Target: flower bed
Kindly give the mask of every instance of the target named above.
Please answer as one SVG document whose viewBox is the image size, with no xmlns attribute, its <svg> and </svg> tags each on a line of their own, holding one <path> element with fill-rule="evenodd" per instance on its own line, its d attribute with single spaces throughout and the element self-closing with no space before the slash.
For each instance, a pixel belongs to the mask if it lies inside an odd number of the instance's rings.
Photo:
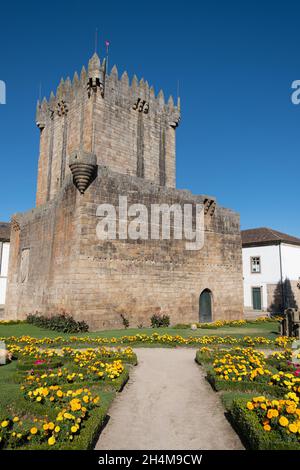
<svg viewBox="0 0 300 470">
<path fill-rule="evenodd" d="M 271 381 L 272 374 L 274 374 L 274 370 L 270 370 L 267 366 L 267 361 L 264 353 L 250 348 L 235 347 L 230 349 L 219 349 L 201 348 L 196 354 L 196 361 L 201 364 L 205 364 L 207 368 L 207 379 L 212 386 L 216 391 L 225 390 L 235 390 L 244 392 L 254 390 L 261 392 L 268 392 L 276 396 L 282 396 L 287 391 Z"/>
<path fill-rule="evenodd" d="M 289 390 L 293 392 L 299 397 L 300 397 L 300 377 L 296 376 L 292 373 L 280 371 L 279 372 L 271 376 L 269 384 L 284 388 Z"/>
<path fill-rule="evenodd" d="M 266 368 L 265 354 L 249 348 L 234 348 L 226 352 L 222 352 L 214 359 L 213 366 L 214 372 L 218 378 L 222 380 L 234 382 L 249 381 L 266 382 L 271 374 L 270 370 Z"/>
<path fill-rule="evenodd" d="M 253 450 L 300 450 L 300 422 L 299 418 L 300 414 L 299 402 L 294 400 L 296 398 L 290 395 L 282 400 L 271 400 L 267 399 L 263 396 L 255 397 L 250 401 L 240 399 L 234 400 L 231 412 L 231 420 L 242 438 L 248 447 Z"/>
<path fill-rule="evenodd" d="M 69 357 L 76 363 L 85 363 L 97 360 L 106 362 L 118 360 L 122 360 L 123 362 L 135 365 L 137 364 L 137 357 L 132 348 L 128 347 L 124 349 L 118 348 L 120 347 L 114 349 L 110 348 L 102 347 L 95 349 L 90 348 L 84 351 L 76 350 L 69 347 L 64 347 L 62 351 L 65 357 Z"/>
<path fill-rule="evenodd" d="M 107 347 L 96 350 L 80 351 L 70 350 L 58 352 L 49 350 L 41 350 L 37 345 L 26 345 L 23 349 L 18 345 L 11 343 L 11 349 L 19 359 L 14 367 L 15 371 L 10 378 L 11 383 L 17 383 L 20 391 L 6 408 L 0 410 L 0 448 L 8 449 L 13 448 L 28 449 L 51 448 L 79 448 L 84 449 L 91 448 L 100 426 L 104 419 L 109 405 L 116 391 L 120 391 L 128 379 L 128 371 L 119 357 L 127 358 L 128 362 L 136 363 L 136 356 L 130 348 L 109 350 Z"/>
<path fill-rule="evenodd" d="M 221 328 L 225 326 L 234 327 L 239 327 L 247 325 L 265 323 L 279 321 L 283 318 L 278 316 L 273 318 L 267 317 L 260 317 L 256 319 L 252 320 L 218 320 L 213 322 L 205 323 L 196 323 L 197 328 L 202 329 L 214 329 Z M 186 329 L 191 327 L 191 324 L 175 324 L 175 328 Z"/>
<path fill-rule="evenodd" d="M 36 417 L 22 416 L 6 417 L 0 424 L 0 443 L 3 448 L 20 447 L 32 442 L 36 444 L 47 442 L 48 446 L 53 446 L 58 442 L 72 441 L 75 435 L 80 433 L 83 423 L 89 416 L 92 411 L 97 405 L 100 399 L 99 395 L 93 395 L 89 388 L 84 388 L 63 392 L 61 388 L 57 386 L 52 386 L 48 387 L 41 387 L 28 392 L 24 388 L 24 398 L 31 401 L 36 401 L 42 406 L 46 404 L 54 406 L 57 413 L 55 419 L 50 420 L 46 417 Z"/>
<path fill-rule="evenodd" d="M 297 368 L 291 364 L 291 350 L 287 349 L 281 352 L 275 352 L 267 359 L 264 353 L 247 347 L 235 347 L 226 349 L 222 348 L 202 347 L 196 354 L 196 361 L 206 367 L 208 380 L 216 391 L 229 390 L 234 398 L 229 407 L 233 424 L 250 449 L 300 449 L 300 379 Z M 246 402 L 243 396 L 252 391 L 263 395 L 253 397 Z M 286 367 L 293 367 L 293 372 L 286 371 Z M 284 340 L 280 339 L 280 343 L 286 344 Z M 276 368 L 283 367 L 284 371 Z M 265 394 L 270 396 L 266 399 Z"/>
<path fill-rule="evenodd" d="M 55 338 L 43 338 L 39 339 L 28 336 L 0 338 L 1 340 L 6 342 L 9 349 L 14 348 L 16 354 L 21 354 L 21 346 L 26 345 L 33 348 L 34 355 L 34 347 L 43 346 L 63 346 L 71 344 L 83 344 L 96 346 L 109 345 L 114 345 L 112 346 L 131 344 L 131 345 L 158 344 L 176 347 L 177 346 L 217 345 L 234 345 L 258 347 L 260 346 L 269 348 L 276 347 L 285 348 L 292 342 L 292 338 L 283 337 L 279 337 L 274 340 L 264 337 L 256 337 L 246 336 L 239 338 L 228 335 L 224 336 L 210 335 L 206 335 L 199 337 L 192 336 L 185 338 L 179 335 L 172 335 L 154 333 L 150 335 L 144 334 L 140 334 L 125 336 L 118 338 L 113 337 L 109 338 L 82 336 L 72 336 L 68 338 L 57 337 Z"/>
</svg>

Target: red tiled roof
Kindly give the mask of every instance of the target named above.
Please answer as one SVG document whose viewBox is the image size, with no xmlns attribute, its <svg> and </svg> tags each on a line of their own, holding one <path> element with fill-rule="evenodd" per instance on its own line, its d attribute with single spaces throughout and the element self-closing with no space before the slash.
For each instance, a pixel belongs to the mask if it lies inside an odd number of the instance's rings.
<svg viewBox="0 0 300 470">
<path fill-rule="evenodd" d="M 10 235 L 11 227 L 10 223 L 6 222 L 0 222 L 0 241 L 9 241 L 10 239 Z"/>
<path fill-rule="evenodd" d="M 251 246 L 266 245 L 284 243 L 296 245 L 300 245 L 300 238 L 295 237 L 266 227 L 261 227 L 263 228 L 259 228 L 244 230 L 241 232 L 242 238 L 242 246 L 244 247 Z"/>
</svg>

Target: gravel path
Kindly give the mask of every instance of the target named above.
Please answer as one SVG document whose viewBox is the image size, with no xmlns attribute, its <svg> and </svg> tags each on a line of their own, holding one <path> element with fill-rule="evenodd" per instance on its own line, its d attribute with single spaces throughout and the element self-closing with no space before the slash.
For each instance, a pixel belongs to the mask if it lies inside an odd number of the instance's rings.
<svg viewBox="0 0 300 470">
<path fill-rule="evenodd" d="M 137 350 L 139 365 L 131 369 L 130 379 L 122 393 L 117 396 L 109 411 L 110 418 L 96 445 L 96 450 L 130 450 L 134 449 L 143 450 L 156 450 L 223 449 L 244 449 L 238 437 L 224 416 L 224 410 L 217 395 L 206 381 L 204 371 L 194 362 L 195 350 L 188 348 L 173 349 L 153 348 L 142 348 Z"/>
</svg>

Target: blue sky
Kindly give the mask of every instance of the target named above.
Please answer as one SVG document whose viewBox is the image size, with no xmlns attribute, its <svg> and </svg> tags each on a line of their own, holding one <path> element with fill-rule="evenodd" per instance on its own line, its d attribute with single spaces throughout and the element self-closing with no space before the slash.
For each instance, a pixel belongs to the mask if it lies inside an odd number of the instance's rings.
<svg viewBox="0 0 300 470">
<path fill-rule="evenodd" d="M 79 71 L 93 53 L 95 28 L 99 30 L 99 54 L 104 56 L 104 40 L 110 39 L 110 66 L 116 63 L 119 71 L 143 77 L 153 84 L 157 93 L 161 87 L 166 95 L 175 94 L 179 79 L 182 105 L 182 120 L 177 132 L 177 187 L 191 189 L 194 193 L 215 195 L 221 205 L 232 208 L 240 213 L 242 229 L 265 225 L 300 237 L 299 197 L 300 193 L 300 106 L 293 105 L 290 98 L 292 81 L 300 78 L 300 3 L 289 1 L 281 2 L 259 1 L 159 1 L 143 2 L 139 1 L 87 2 L 76 0 L 60 2 L 54 0 L 50 2 L 27 1 L 1 4 L 0 19 L 0 79 L 7 83 L 7 105 L 0 105 L 0 155 L 1 159 L 0 220 L 9 220 L 11 214 L 34 207 L 39 136 L 34 120 L 40 81 L 43 95 L 49 96 L 51 90 L 56 88 L 61 77 L 72 76 L 75 70 Z"/>
</svg>

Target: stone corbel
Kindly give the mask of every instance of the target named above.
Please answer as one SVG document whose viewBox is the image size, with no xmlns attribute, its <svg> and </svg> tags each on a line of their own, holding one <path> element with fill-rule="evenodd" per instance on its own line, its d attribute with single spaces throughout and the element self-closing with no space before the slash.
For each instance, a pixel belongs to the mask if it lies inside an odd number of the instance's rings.
<svg viewBox="0 0 300 470">
<path fill-rule="evenodd" d="M 180 122 L 181 116 L 179 112 L 178 111 L 174 111 L 171 115 L 169 119 L 169 123 L 170 127 L 174 128 L 174 129 L 178 127 Z"/>
<path fill-rule="evenodd" d="M 94 179 L 96 174 L 97 168 L 97 159 L 95 154 L 86 152 L 82 150 L 76 151 L 70 156 L 69 163 L 69 167 L 72 173 L 73 177 L 73 181 L 80 194 L 84 194 L 84 193 L 90 185 Z"/>
</svg>

